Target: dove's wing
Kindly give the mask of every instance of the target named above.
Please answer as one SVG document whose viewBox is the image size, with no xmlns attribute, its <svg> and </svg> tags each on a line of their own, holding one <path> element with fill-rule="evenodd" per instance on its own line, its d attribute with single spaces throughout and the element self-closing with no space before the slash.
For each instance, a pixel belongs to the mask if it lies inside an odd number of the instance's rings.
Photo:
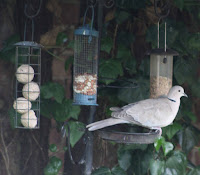
<svg viewBox="0 0 200 175">
<path fill-rule="evenodd" d="M 124 106 L 121 111 L 118 112 L 118 111 L 112 113 L 112 117 L 122 119 L 131 123 L 150 128 L 158 127 L 162 127 L 172 123 L 175 117 L 171 108 L 169 100 L 166 98 L 160 98 L 156 99 L 149 99 L 145 100 L 135 103 Z"/>
<path fill-rule="evenodd" d="M 156 127 L 163 127 L 169 125 L 173 121 L 175 117 L 169 101 L 167 98 L 160 98 L 156 99 L 150 99 L 144 100 L 126 109 L 125 110 L 127 114 L 133 118 L 133 120 L 137 122 L 142 124 L 142 126 L 151 127 L 149 128 Z"/>
</svg>

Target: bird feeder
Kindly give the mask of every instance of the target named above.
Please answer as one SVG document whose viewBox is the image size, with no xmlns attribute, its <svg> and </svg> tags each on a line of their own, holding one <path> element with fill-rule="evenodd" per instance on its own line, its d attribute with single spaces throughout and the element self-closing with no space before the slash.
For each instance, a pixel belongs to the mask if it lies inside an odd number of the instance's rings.
<svg viewBox="0 0 200 175">
<path fill-rule="evenodd" d="M 98 38 L 99 34 L 98 31 L 94 30 L 93 27 L 94 9 L 92 8 L 94 7 L 89 7 L 86 11 L 84 18 L 83 26 L 75 30 L 74 35 L 75 33 L 74 53 L 74 57 L 73 78 L 73 90 L 74 100 L 73 104 L 78 105 L 98 105 L 96 104 L 97 96 L 97 80 L 98 52 Z M 89 8 L 93 9 L 92 10 L 92 17 L 91 26 L 87 25 L 85 25 L 85 17 L 87 12 Z"/>
<path fill-rule="evenodd" d="M 40 93 L 41 71 L 41 46 L 38 44 L 34 42 L 26 41 L 22 41 L 24 42 L 19 42 L 15 44 L 16 48 L 16 75 L 15 100 L 13 106 L 15 110 L 15 128 L 31 129 L 35 129 L 40 127 Z"/>
<path fill-rule="evenodd" d="M 167 95 L 169 91 L 172 86 L 172 82 L 173 66 L 173 56 L 175 56 L 179 54 L 177 52 L 170 49 L 167 49 L 165 52 L 164 49 L 155 49 L 150 52 L 150 96 L 151 98 L 155 98 L 162 95 Z"/>
</svg>

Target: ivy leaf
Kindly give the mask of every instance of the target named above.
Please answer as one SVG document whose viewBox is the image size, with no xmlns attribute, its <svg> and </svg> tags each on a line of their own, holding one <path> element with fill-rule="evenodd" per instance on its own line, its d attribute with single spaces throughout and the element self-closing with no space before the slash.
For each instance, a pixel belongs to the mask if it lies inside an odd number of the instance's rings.
<svg viewBox="0 0 200 175">
<path fill-rule="evenodd" d="M 194 132 L 191 127 L 187 127 L 185 128 L 178 133 L 178 137 L 179 143 L 181 146 L 184 152 L 185 151 L 187 153 L 189 153 L 194 146 L 198 143 L 197 140 L 197 138 Z"/>
<path fill-rule="evenodd" d="M 153 160 L 153 158 L 150 162 L 150 169 L 151 175 L 163 175 L 164 168 L 165 162 L 163 161 L 157 160 Z"/>
<path fill-rule="evenodd" d="M 130 44 L 134 42 L 135 41 L 135 37 L 134 37 L 133 33 L 125 31 L 119 31 L 118 35 L 117 36 L 118 50 L 121 50 L 121 47 L 125 47 L 129 49 L 130 49 Z"/>
<path fill-rule="evenodd" d="M 115 80 L 118 76 L 122 76 L 123 75 L 123 71 L 122 66 L 120 62 L 114 59 L 104 60 L 102 59 L 99 65 L 99 76 L 106 79 L 99 80 L 101 81 L 107 84 L 108 84 L 115 81 Z"/>
<path fill-rule="evenodd" d="M 200 34 L 198 33 L 196 34 L 192 34 L 189 39 L 188 44 L 189 45 L 191 49 L 200 51 Z"/>
<path fill-rule="evenodd" d="M 56 39 L 56 44 L 57 46 L 61 46 L 62 44 L 67 42 L 68 37 L 67 37 L 66 33 L 62 32 L 59 32 Z"/>
<path fill-rule="evenodd" d="M 127 150 L 124 151 L 123 149 L 119 149 L 118 152 L 118 161 L 119 165 L 123 170 L 127 171 L 127 170 L 131 165 L 131 161 L 132 157 L 131 156 L 130 151 L 125 151 Z"/>
<path fill-rule="evenodd" d="M 184 7 L 184 2 L 185 4 L 184 0 L 174 0 L 173 2 L 175 5 L 177 7 L 182 11 Z"/>
<path fill-rule="evenodd" d="M 114 166 L 116 167 L 113 167 L 111 171 L 112 173 L 112 175 L 127 175 L 127 174 L 123 169 L 118 166 Z"/>
<path fill-rule="evenodd" d="M 9 62 L 15 63 L 15 46 L 14 44 L 20 41 L 20 36 L 17 34 L 13 34 L 15 35 L 11 35 L 3 44 L 3 48 L 1 48 L 0 54 L 0 58 L 6 61 L 11 61 Z"/>
<path fill-rule="evenodd" d="M 173 124 L 168 126 L 164 128 L 163 129 L 163 134 L 164 132 L 167 136 L 170 141 L 176 133 L 183 128 L 182 127 L 181 125 L 177 123 L 173 123 Z"/>
<path fill-rule="evenodd" d="M 165 156 L 174 149 L 174 148 L 173 144 L 169 142 L 165 142 L 162 146 L 163 147 L 163 151 Z"/>
<path fill-rule="evenodd" d="M 112 174 L 109 168 L 105 167 L 100 167 L 102 168 L 97 169 L 94 171 L 93 171 L 91 175 L 112 175 Z"/>
<path fill-rule="evenodd" d="M 127 20 L 130 16 L 130 13 L 129 13 L 125 11 L 117 11 L 115 15 L 116 22 L 119 24 L 121 24 Z"/>
<path fill-rule="evenodd" d="M 59 122 L 63 122 L 70 118 L 69 112 L 71 108 L 71 104 L 68 99 L 65 99 L 62 104 L 56 103 L 58 102 L 54 103 L 54 108 L 57 109 L 53 111 L 53 116 L 55 120 Z"/>
<path fill-rule="evenodd" d="M 51 157 L 49 163 L 55 168 L 59 170 L 60 170 L 60 169 L 62 166 L 62 161 L 58 158 L 56 156 L 52 156 L 54 157 Z"/>
<path fill-rule="evenodd" d="M 104 52 L 110 53 L 111 50 L 113 46 L 113 41 L 111 37 L 105 37 L 101 39 L 101 51 L 106 51 Z"/>
<path fill-rule="evenodd" d="M 200 174 L 200 166 L 199 166 L 194 169 L 188 172 L 187 175 L 196 175 Z"/>
<path fill-rule="evenodd" d="M 49 150 L 52 152 L 56 152 L 57 150 L 57 146 L 54 144 L 52 144 L 49 146 Z"/>
<path fill-rule="evenodd" d="M 144 77 L 140 76 L 141 77 L 137 77 L 134 79 L 129 79 L 129 82 L 127 82 L 121 83 L 121 86 L 130 87 L 134 87 L 132 88 L 122 88 L 118 90 L 118 98 L 123 101 L 127 103 L 131 103 L 139 101 L 145 99 L 149 98 L 149 79 L 148 79 Z"/>
<path fill-rule="evenodd" d="M 192 63 L 189 59 L 184 59 L 183 57 L 179 57 L 176 61 L 174 67 L 174 74 L 175 78 L 178 83 L 178 84 L 182 84 L 186 82 L 187 81 L 191 81 L 191 77 L 193 77 L 194 66 L 193 68 Z"/>
<path fill-rule="evenodd" d="M 165 164 L 165 170 L 163 174 L 164 175 L 179 175 L 184 174 L 182 175 L 186 174 L 186 167 L 187 163 L 186 156 L 182 153 L 179 151 L 174 151 L 172 155 L 168 158 Z"/>
<path fill-rule="evenodd" d="M 81 110 L 80 107 L 81 106 L 78 106 L 72 105 L 72 100 L 66 100 L 68 101 L 69 115 L 68 113 L 69 117 L 70 117 L 74 119 L 78 120 L 79 115 Z"/>
<path fill-rule="evenodd" d="M 118 57 L 121 61 L 126 70 L 131 74 L 135 74 L 136 72 L 136 60 L 131 54 L 131 52 L 129 48 L 123 46 L 119 46 L 119 48 L 117 52 L 117 59 Z"/>
<path fill-rule="evenodd" d="M 196 122 L 197 121 L 197 117 L 194 113 L 190 111 L 187 111 L 183 113 L 193 122 Z"/>
<path fill-rule="evenodd" d="M 155 143 L 154 141 L 154 146 L 157 152 L 159 151 L 162 146 L 163 146 L 165 142 L 165 138 L 161 136 L 160 138 L 156 139 Z"/>
<path fill-rule="evenodd" d="M 62 166 L 62 161 L 58 158 L 54 156 L 52 156 L 49 161 L 48 165 L 45 167 L 44 172 L 45 175 L 57 175 L 57 173 L 58 173 Z"/>
<path fill-rule="evenodd" d="M 74 121 L 69 121 L 70 135 L 70 143 L 73 148 L 75 145 L 80 139 L 83 135 L 85 131 L 85 126 L 82 122 Z M 66 128 L 66 132 L 69 130 Z M 64 127 L 68 127 L 66 126 Z"/>
<path fill-rule="evenodd" d="M 57 110 L 56 109 L 56 104 L 57 102 L 50 100 L 41 100 L 40 106 L 41 106 L 40 110 L 42 115 L 50 119 L 52 118 L 53 111 Z"/>
<path fill-rule="evenodd" d="M 135 151 L 131 154 L 135 156 L 132 158 L 131 166 L 130 169 L 133 168 L 134 174 L 139 175 L 143 175 L 147 174 L 147 173 L 149 169 L 149 164 L 153 157 L 153 151 L 149 149 L 145 152 L 140 150 L 136 151 Z M 134 160 L 132 159 L 134 158 Z"/>
<path fill-rule="evenodd" d="M 47 83 L 41 86 L 41 97 L 45 99 L 49 99 L 54 98 L 58 103 L 62 103 L 62 101 L 65 96 L 65 92 L 64 87 L 57 83 L 53 82 L 48 82 L 50 83 Z"/>
</svg>

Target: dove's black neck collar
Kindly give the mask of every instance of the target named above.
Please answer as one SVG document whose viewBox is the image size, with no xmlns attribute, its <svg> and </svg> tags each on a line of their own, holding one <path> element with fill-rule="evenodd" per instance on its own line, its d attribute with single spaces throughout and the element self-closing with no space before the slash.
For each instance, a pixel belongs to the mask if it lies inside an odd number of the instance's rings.
<svg viewBox="0 0 200 175">
<path fill-rule="evenodd" d="M 177 102 L 175 100 L 168 98 L 168 100 L 172 101 L 173 102 Z"/>
</svg>

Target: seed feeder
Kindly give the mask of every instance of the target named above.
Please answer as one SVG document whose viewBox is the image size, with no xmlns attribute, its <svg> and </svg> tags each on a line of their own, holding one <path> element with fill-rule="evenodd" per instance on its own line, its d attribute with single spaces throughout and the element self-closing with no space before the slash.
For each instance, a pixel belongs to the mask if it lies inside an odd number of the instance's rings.
<svg viewBox="0 0 200 175">
<path fill-rule="evenodd" d="M 172 85 L 173 65 L 173 56 L 177 56 L 178 54 L 177 52 L 171 49 L 167 49 L 166 46 L 166 21 L 165 24 L 165 49 L 159 48 L 159 21 L 158 23 L 158 48 L 156 49 L 151 50 L 150 53 L 148 53 L 150 56 L 150 96 L 151 98 L 155 98 L 160 96 L 167 95 Z"/>
<path fill-rule="evenodd" d="M 25 24 L 24 41 L 16 43 L 15 45 L 16 49 L 16 71 L 15 100 L 13 104 L 13 107 L 15 111 L 15 128 L 30 129 L 38 129 L 40 126 L 40 95 L 41 73 L 41 45 L 40 45 L 35 42 L 33 42 L 33 20 L 31 17 L 32 23 L 32 41 L 27 41 L 25 40 L 26 30 L 26 20 Z"/>
<path fill-rule="evenodd" d="M 98 55 L 98 39 L 99 35 L 98 31 L 94 30 L 93 27 L 94 14 L 94 10 L 93 6 L 91 6 L 87 8 L 87 9 L 84 16 L 83 26 L 75 30 L 74 35 L 75 33 L 74 53 L 74 57 L 73 78 L 73 90 L 74 100 L 73 104 L 78 105 L 98 105 L 96 104 L 97 96 L 97 77 Z M 92 10 L 92 17 L 91 26 L 87 25 L 85 25 L 85 20 L 87 12 L 90 7 Z"/>
</svg>

